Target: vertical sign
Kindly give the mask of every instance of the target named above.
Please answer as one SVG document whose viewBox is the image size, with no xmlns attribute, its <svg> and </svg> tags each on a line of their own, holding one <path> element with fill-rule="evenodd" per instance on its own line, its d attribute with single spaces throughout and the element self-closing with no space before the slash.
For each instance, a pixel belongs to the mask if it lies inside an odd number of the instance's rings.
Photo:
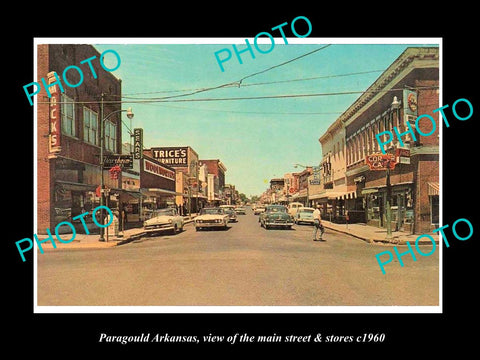
<svg viewBox="0 0 480 360">
<path fill-rule="evenodd" d="M 133 134 L 134 140 L 134 144 L 133 155 L 134 159 L 140 159 L 142 158 L 143 148 L 143 129 L 141 128 L 135 128 Z"/>
<path fill-rule="evenodd" d="M 55 153 L 60 152 L 61 148 L 61 128 L 59 107 L 60 99 L 60 94 L 57 85 L 52 85 L 49 89 L 51 96 L 49 106 L 49 122 L 50 126 L 49 137 L 49 152 Z M 47 74 L 48 82 L 50 84 L 56 80 L 54 71 Z"/>
</svg>

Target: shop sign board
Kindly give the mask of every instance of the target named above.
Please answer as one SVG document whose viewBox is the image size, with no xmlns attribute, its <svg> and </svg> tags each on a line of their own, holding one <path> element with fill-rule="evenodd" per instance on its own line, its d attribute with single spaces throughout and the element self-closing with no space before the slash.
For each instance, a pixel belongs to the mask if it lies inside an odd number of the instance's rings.
<svg viewBox="0 0 480 360">
<path fill-rule="evenodd" d="M 387 170 L 387 166 L 389 165 L 389 169 L 392 170 L 395 168 L 396 162 L 396 158 L 394 154 L 388 154 L 377 153 L 369 155 L 365 158 L 365 163 L 369 166 L 370 170 Z"/>
<path fill-rule="evenodd" d="M 49 106 L 49 120 L 50 124 L 49 141 L 49 151 L 53 153 L 60 151 L 61 142 L 60 138 L 61 134 L 60 117 L 60 105 L 59 107 L 60 99 L 60 94 L 58 88 L 56 84 L 51 84 L 49 89 L 51 96 Z M 49 84 L 53 83 L 54 76 L 54 72 L 50 72 L 52 73 L 47 74 Z"/>
<path fill-rule="evenodd" d="M 133 156 L 131 155 L 127 155 L 114 154 L 110 155 L 105 155 L 104 158 L 104 166 L 105 168 L 109 168 L 117 165 L 121 167 L 123 169 L 132 169 L 133 167 Z"/>
<path fill-rule="evenodd" d="M 151 152 L 154 159 L 164 164 L 168 165 L 172 167 L 188 167 L 188 147 L 160 147 L 158 148 L 152 148 Z"/>
<path fill-rule="evenodd" d="M 396 153 L 395 151 L 396 159 L 397 163 L 402 164 L 410 164 L 410 149 L 402 148 L 396 148 Z"/>
<path fill-rule="evenodd" d="M 134 142 L 133 151 L 133 155 L 134 159 L 140 159 L 142 158 L 143 140 L 143 129 L 141 128 L 135 128 L 133 132 Z"/>
<path fill-rule="evenodd" d="M 166 168 L 153 162 L 146 159 L 144 159 L 144 171 L 148 172 L 155 175 L 171 180 L 175 181 L 175 171 Z"/>
</svg>

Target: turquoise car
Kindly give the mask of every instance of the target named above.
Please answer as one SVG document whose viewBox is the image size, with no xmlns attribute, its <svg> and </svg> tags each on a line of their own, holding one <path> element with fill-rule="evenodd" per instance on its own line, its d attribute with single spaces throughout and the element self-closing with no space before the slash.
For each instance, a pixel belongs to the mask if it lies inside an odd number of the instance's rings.
<svg viewBox="0 0 480 360">
<path fill-rule="evenodd" d="M 271 227 L 278 227 L 288 229 L 290 229 L 294 223 L 294 217 L 287 213 L 287 208 L 282 205 L 269 205 L 265 207 L 265 211 L 261 213 L 259 219 L 260 225 L 266 229 L 268 229 Z"/>
</svg>

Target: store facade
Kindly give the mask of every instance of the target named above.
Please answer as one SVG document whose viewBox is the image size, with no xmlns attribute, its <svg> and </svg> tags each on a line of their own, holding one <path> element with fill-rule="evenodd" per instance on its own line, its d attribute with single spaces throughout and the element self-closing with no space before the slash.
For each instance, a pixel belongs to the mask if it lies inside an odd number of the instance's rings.
<svg viewBox="0 0 480 360">
<path fill-rule="evenodd" d="M 143 219 L 148 219 L 154 210 L 169 207 L 175 207 L 176 185 L 176 176 L 175 169 L 160 162 L 144 154 L 143 157 L 140 161 L 140 191 L 142 195 L 142 208 L 141 213 Z"/>
<path fill-rule="evenodd" d="M 94 56 L 99 57 L 100 53 L 91 45 L 40 44 L 37 48 L 37 82 L 41 83 L 40 78 L 45 77 L 49 84 L 50 98 L 43 88 L 37 96 L 37 234 L 45 234 L 47 228 L 51 229 L 64 220 L 72 222 L 79 232 L 85 231 L 79 219 L 73 220 L 76 216 L 92 210 L 100 204 L 100 195 L 99 186 L 103 175 L 105 185 L 110 191 L 105 197 L 105 203 L 112 209 L 118 208 L 121 189 L 121 176 L 111 179 L 107 168 L 102 173 L 100 163 L 100 130 L 101 118 L 115 113 L 103 122 L 105 139 L 104 153 L 108 155 L 121 151 L 121 123 L 119 103 L 106 103 L 102 106 L 101 93 L 107 99 L 121 99 L 121 81 L 111 73 L 99 67 L 96 72 L 97 78 L 85 76 L 81 85 L 75 88 L 66 86 L 61 90 L 56 82 L 55 73 L 62 74 L 67 67 Z M 78 73 L 68 72 L 69 83 L 79 83 Z M 95 228 L 91 217 L 85 215 L 84 219 L 89 228 Z"/>
<path fill-rule="evenodd" d="M 363 210 L 365 222 L 370 225 L 386 228 L 387 198 L 390 189 L 391 225 L 393 230 L 401 230 L 413 233 L 427 233 L 438 226 L 438 201 L 439 191 L 435 192 L 439 182 L 439 125 L 429 137 L 419 137 L 418 130 L 422 133 L 428 133 L 433 129 L 430 121 L 418 121 L 419 128 L 415 130 L 415 119 L 422 114 L 431 114 L 438 125 L 438 115 L 432 111 L 439 107 L 439 57 L 438 48 L 408 48 L 400 56 L 339 118 L 345 128 L 345 153 L 347 189 L 354 189 L 355 197 L 347 202 L 347 209 Z M 394 126 L 402 135 L 402 144 L 395 138 L 386 151 L 391 157 L 394 167 L 389 174 L 389 185 L 387 190 L 387 170 L 372 163 L 382 151 L 374 135 L 387 131 L 394 132 Z M 407 132 L 407 121 L 414 129 L 415 138 Z"/>
</svg>

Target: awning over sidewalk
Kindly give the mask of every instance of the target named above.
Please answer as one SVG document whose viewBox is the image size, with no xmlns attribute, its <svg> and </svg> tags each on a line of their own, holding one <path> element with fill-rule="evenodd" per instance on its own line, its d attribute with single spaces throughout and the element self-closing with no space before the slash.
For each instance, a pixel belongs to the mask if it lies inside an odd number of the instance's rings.
<svg viewBox="0 0 480 360">
<path fill-rule="evenodd" d="M 437 182 L 428 182 L 428 195 L 431 196 L 439 195 L 439 183 Z"/>
<path fill-rule="evenodd" d="M 318 200 L 322 199 L 327 200 L 331 200 L 340 199 L 344 197 L 347 193 L 343 192 L 324 192 L 326 193 L 317 194 L 310 196 L 309 199 L 314 200 Z"/>
<path fill-rule="evenodd" d="M 185 195 L 182 193 L 180 193 L 173 191 L 157 188 L 143 188 L 139 191 L 143 194 L 147 195 L 149 194 L 154 196 L 157 195 L 169 195 L 173 196 L 180 195 Z"/>
</svg>

